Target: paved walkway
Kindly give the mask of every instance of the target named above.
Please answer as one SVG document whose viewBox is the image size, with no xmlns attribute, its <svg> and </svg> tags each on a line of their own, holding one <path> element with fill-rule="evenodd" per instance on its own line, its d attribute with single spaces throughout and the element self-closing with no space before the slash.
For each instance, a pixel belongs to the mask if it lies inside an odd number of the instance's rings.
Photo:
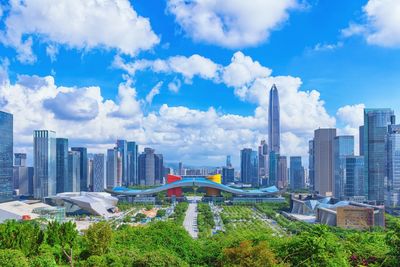
<svg viewBox="0 0 400 267">
<path fill-rule="evenodd" d="M 198 238 L 198 234 L 197 217 L 198 213 L 197 208 L 197 202 L 195 201 L 191 202 L 190 201 L 188 208 L 186 212 L 186 215 L 183 224 L 184 227 L 193 238 Z"/>
</svg>

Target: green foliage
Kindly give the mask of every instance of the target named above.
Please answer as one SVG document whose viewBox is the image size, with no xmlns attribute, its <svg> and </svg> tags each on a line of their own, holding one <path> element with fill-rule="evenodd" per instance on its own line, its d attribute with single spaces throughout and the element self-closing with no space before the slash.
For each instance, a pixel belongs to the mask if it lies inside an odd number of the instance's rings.
<svg viewBox="0 0 400 267">
<path fill-rule="evenodd" d="M 389 254 L 390 259 L 390 263 L 394 266 L 400 266 L 400 221 L 395 221 L 397 222 L 394 222 L 391 229 L 388 233 L 386 237 L 386 242 L 390 249 Z"/>
<path fill-rule="evenodd" d="M 212 228 L 215 226 L 214 217 L 213 219 L 213 214 L 209 205 L 205 203 L 199 203 L 198 208 L 198 216 L 197 221 L 199 232 L 201 236 L 210 236 Z"/>
<path fill-rule="evenodd" d="M 53 256 L 49 254 L 44 254 L 46 255 L 42 255 L 31 258 L 29 262 L 29 266 L 32 267 L 57 267 L 57 264 Z"/>
<path fill-rule="evenodd" d="M 158 267 L 162 267 L 166 266 L 171 267 L 182 267 L 189 266 L 189 264 L 182 260 L 178 257 L 169 253 L 168 251 L 162 250 L 157 250 L 155 251 L 150 251 L 137 258 L 133 261 L 133 266 L 142 267 L 151 266 Z"/>
<path fill-rule="evenodd" d="M 185 217 L 186 212 L 188 208 L 188 203 L 186 202 L 181 202 L 177 203 L 174 209 L 174 213 L 171 217 L 175 220 L 177 224 L 182 225 L 183 222 Z"/>
<path fill-rule="evenodd" d="M 161 209 L 157 210 L 157 212 L 156 217 L 160 217 L 160 218 L 165 216 L 166 214 L 166 210 L 164 209 Z"/>
<path fill-rule="evenodd" d="M 135 216 L 135 217 L 134 221 L 136 222 L 140 222 L 148 217 L 144 214 L 142 213 L 137 213 Z"/>
<path fill-rule="evenodd" d="M 132 222 L 131 221 L 131 216 L 127 215 L 123 218 L 123 222 L 126 223 Z"/>
<path fill-rule="evenodd" d="M 17 266 L 22 267 L 28 267 L 28 263 L 27 259 L 24 255 L 20 250 L 10 249 L 3 249 L 1 250 L 0 251 L 0 266 L 5 267 L 13 267 Z"/>
<path fill-rule="evenodd" d="M 108 252 L 111 244 L 112 240 L 113 233 L 110 224 L 107 222 L 99 222 L 94 224 L 93 224 L 85 231 L 84 236 L 84 241 L 86 245 L 88 252 L 92 255 L 102 255 Z"/>
</svg>

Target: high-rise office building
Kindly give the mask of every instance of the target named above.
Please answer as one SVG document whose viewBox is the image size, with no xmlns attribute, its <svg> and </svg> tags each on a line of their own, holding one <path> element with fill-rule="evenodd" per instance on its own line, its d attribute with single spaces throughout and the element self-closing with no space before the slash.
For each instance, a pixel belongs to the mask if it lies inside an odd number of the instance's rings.
<svg viewBox="0 0 400 267">
<path fill-rule="evenodd" d="M 184 175 L 184 169 L 183 164 L 184 163 L 180 162 L 178 164 L 178 175 L 180 175 L 180 176 Z"/>
<path fill-rule="evenodd" d="M 270 186 L 276 185 L 278 188 L 286 188 L 288 184 L 288 170 L 287 157 L 285 156 L 278 156 L 278 171 L 277 180 L 274 185 L 271 182 Z"/>
<path fill-rule="evenodd" d="M 302 165 L 302 158 L 299 156 L 294 156 L 290 157 L 290 188 L 293 190 L 303 189 L 305 188 L 304 169 Z"/>
<path fill-rule="evenodd" d="M 65 181 L 68 179 L 68 139 L 64 138 L 57 138 L 56 141 L 56 163 L 57 167 L 56 190 L 57 193 L 66 192 L 64 188 Z"/>
<path fill-rule="evenodd" d="M 269 154 L 269 170 L 268 185 L 271 186 L 278 185 L 279 188 L 283 188 L 283 184 L 279 185 L 278 183 L 279 171 L 278 173 L 279 165 L 278 167 L 279 161 L 279 154 L 278 154 L 273 151 L 272 150 Z"/>
<path fill-rule="evenodd" d="M 385 204 L 389 207 L 400 207 L 400 125 L 390 125 L 388 130 L 387 139 L 387 167 L 388 165 L 387 174 L 387 182 L 385 190 Z"/>
<path fill-rule="evenodd" d="M 234 183 L 234 178 L 235 172 L 233 167 L 230 167 L 226 166 L 222 168 L 222 183 L 225 184 Z"/>
<path fill-rule="evenodd" d="M 241 150 L 241 182 L 244 184 L 250 184 L 255 187 L 259 186 L 258 167 L 258 153 L 249 148 L 246 148 Z"/>
<path fill-rule="evenodd" d="M 94 154 L 93 159 L 93 192 L 100 192 L 104 191 L 105 173 L 105 159 L 104 154 Z"/>
<path fill-rule="evenodd" d="M 117 173 L 118 157 L 118 153 L 117 149 L 109 149 L 107 150 L 106 169 L 106 187 L 108 188 L 112 188 L 117 186 Z"/>
<path fill-rule="evenodd" d="M 81 190 L 80 186 L 81 184 L 81 176 L 80 178 L 81 173 L 82 173 L 80 169 L 82 165 L 81 163 L 81 159 L 80 158 L 82 154 L 78 151 L 69 151 L 68 154 L 68 178 L 64 183 L 64 191 L 67 192 L 80 192 Z"/>
<path fill-rule="evenodd" d="M 346 160 L 345 174 L 344 197 L 351 200 L 352 198 L 357 197 L 357 198 L 364 197 L 366 198 L 367 194 L 366 190 L 364 175 L 364 156 L 347 156 L 345 160 Z"/>
<path fill-rule="evenodd" d="M 127 161 L 128 165 L 127 170 L 128 184 L 131 185 L 137 185 L 139 184 L 138 175 L 138 145 L 134 142 L 128 142 L 127 145 Z"/>
<path fill-rule="evenodd" d="M 389 109 L 364 109 L 364 144 L 365 176 L 369 200 L 378 202 L 377 204 L 384 204 L 384 183 L 387 172 L 387 163 L 386 159 L 387 155 L 387 151 L 385 139 L 386 139 L 388 131 L 388 126 L 395 123 L 395 118 L 393 110 Z"/>
<path fill-rule="evenodd" d="M 127 145 L 127 141 L 125 140 L 117 140 L 116 146 L 120 154 L 121 162 L 121 172 L 122 170 L 121 177 L 122 178 L 121 183 L 124 187 L 125 186 L 129 185 L 128 176 L 128 156 L 127 149 L 128 151 Z"/>
<path fill-rule="evenodd" d="M 333 187 L 332 189 L 332 184 L 334 177 L 334 152 L 333 154 L 334 139 L 336 136 L 336 129 L 318 129 L 314 131 L 314 159 L 315 191 L 322 195 L 327 196 L 332 195 Z"/>
<path fill-rule="evenodd" d="M 313 139 L 309 141 L 309 147 L 308 152 L 309 156 L 309 160 L 308 177 L 308 181 L 309 187 L 313 192 L 315 189 L 314 187 L 315 181 L 314 156 L 314 141 Z"/>
<path fill-rule="evenodd" d="M 121 152 L 116 147 L 117 151 L 117 170 L 116 185 L 118 186 L 122 186 L 123 172 L 123 157 Z"/>
<path fill-rule="evenodd" d="M 16 153 L 15 152 L 14 157 L 13 180 L 14 190 L 18 190 L 19 195 L 28 196 L 32 196 L 33 194 L 33 167 L 27 167 L 26 164 L 27 154 L 25 153 Z"/>
<path fill-rule="evenodd" d="M 276 85 L 274 84 L 270 90 L 269 99 L 268 122 L 268 133 L 269 147 L 270 151 L 272 151 L 278 154 L 280 153 L 280 109 L 278 91 Z"/>
<path fill-rule="evenodd" d="M 88 169 L 88 165 L 87 148 L 83 147 L 73 147 L 72 146 L 71 151 L 76 151 L 80 153 L 80 190 L 83 191 L 88 191 L 89 183 Z"/>
<path fill-rule="evenodd" d="M 56 186 L 57 171 L 56 156 L 56 134 L 54 131 L 44 130 L 35 130 L 34 135 L 34 197 L 38 199 L 42 199 L 42 198 L 55 195 L 57 187 Z"/>
<path fill-rule="evenodd" d="M 88 173 L 88 185 L 89 183 L 88 189 L 89 191 L 93 191 L 94 169 L 93 171 L 94 166 L 93 165 L 94 155 L 90 153 L 88 153 Z"/>
<path fill-rule="evenodd" d="M 359 129 L 359 154 L 360 156 L 364 156 L 364 126 L 360 126 Z"/>
<path fill-rule="evenodd" d="M 0 111 L 0 202 L 11 200 L 13 195 L 13 116 L 12 114 Z"/>
<path fill-rule="evenodd" d="M 232 167 L 231 159 L 231 155 L 227 155 L 226 160 L 226 167 Z"/>
<path fill-rule="evenodd" d="M 159 184 L 162 182 L 164 169 L 163 164 L 163 156 L 160 154 L 155 154 L 155 150 L 151 148 L 145 148 L 143 153 L 139 155 L 139 179 L 141 185 L 151 186 Z"/>
<path fill-rule="evenodd" d="M 25 153 L 15 153 L 14 156 L 14 166 L 16 166 L 25 167 L 26 165 L 27 154 Z"/>
<path fill-rule="evenodd" d="M 259 170 L 260 184 L 262 185 L 266 185 L 268 184 L 269 172 L 269 155 L 268 146 L 265 140 L 262 140 L 259 147 L 258 148 Z"/>
<path fill-rule="evenodd" d="M 338 199 L 342 199 L 344 196 L 344 189 L 346 181 L 346 156 L 354 156 L 354 136 L 338 136 L 334 138 L 334 151 L 333 149 L 334 157 L 334 163 L 335 161 L 334 170 L 334 177 L 332 186 L 333 192 L 333 196 Z"/>
</svg>

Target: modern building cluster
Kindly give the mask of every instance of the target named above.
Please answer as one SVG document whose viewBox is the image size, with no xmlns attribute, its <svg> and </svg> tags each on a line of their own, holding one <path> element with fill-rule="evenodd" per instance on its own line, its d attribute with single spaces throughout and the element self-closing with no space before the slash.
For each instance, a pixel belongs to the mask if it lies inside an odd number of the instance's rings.
<svg viewBox="0 0 400 267">
<path fill-rule="evenodd" d="M 278 88 L 274 84 L 270 90 L 269 97 L 268 122 L 268 143 L 264 140 L 262 140 L 257 150 L 246 148 L 242 149 L 240 153 L 241 167 L 240 178 L 240 182 L 244 184 L 250 184 L 254 187 L 265 186 L 276 186 L 279 188 L 287 188 L 289 185 L 292 190 L 306 189 L 305 180 L 305 171 L 303 166 L 301 156 L 290 157 L 288 163 L 288 157 L 281 155 L 280 142 L 280 111 Z"/>
<path fill-rule="evenodd" d="M 314 133 L 314 139 L 309 142 L 309 174 L 310 188 L 315 192 L 321 195 L 334 197 L 342 200 L 367 201 L 385 205 L 389 207 L 395 207 L 400 206 L 400 125 L 396 125 L 393 109 L 364 109 L 364 124 L 359 129 L 359 143 L 358 156 L 354 150 L 354 136 L 338 136 L 336 129 L 317 129 Z"/>
<path fill-rule="evenodd" d="M 30 197 L 40 199 L 66 192 L 79 192 L 83 191 L 102 192 L 107 187 L 142 185 L 150 186 L 162 183 L 164 175 L 163 158 L 162 154 L 155 154 L 153 149 L 147 147 L 142 154 L 138 155 L 138 145 L 134 142 L 130 142 L 123 140 L 117 140 L 116 145 L 113 149 L 108 149 L 106 155 L 101 153 L 95 154 L 89 154 L 86 147 L 69 147 L 68 138 L 57 138 L 56 132 L 48 130 L 34 130 L 33 135 L 33 167 L 27 166 L 27 153 L 13 153 L 13 115 L 0 110 L 0 202 L 12 200 L 14 195 Z"/>
</svg>

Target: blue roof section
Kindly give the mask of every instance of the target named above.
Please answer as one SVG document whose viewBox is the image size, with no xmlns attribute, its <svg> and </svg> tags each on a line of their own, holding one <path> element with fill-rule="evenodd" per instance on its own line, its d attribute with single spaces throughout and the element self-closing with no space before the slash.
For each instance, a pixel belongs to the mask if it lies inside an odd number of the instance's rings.
<svg viewBox="0 0 400 267">
<path fill-rule="evenodd" d="M 199 187 L 208 187 L 231 193 L 235 195 L 252 196 L 263 196 L 275 194 L 279 193 L 278 187 L 274 186 L 265 188 L 246 190 L 235 188 L 225 185 L 216 183 L 205 178 L 194 177 L 190 177 L 168 184 L 162 185 L 158 187 L 147 189 L 142 190 L 125 188 L 126 187 L 116 187 L 110 190 L 105 190 L 113 194 L 128 195 L 153 195 L 166 190 L 175 188 L 184 187 L 190 187 L 194 186 Z"/>
</svg>

